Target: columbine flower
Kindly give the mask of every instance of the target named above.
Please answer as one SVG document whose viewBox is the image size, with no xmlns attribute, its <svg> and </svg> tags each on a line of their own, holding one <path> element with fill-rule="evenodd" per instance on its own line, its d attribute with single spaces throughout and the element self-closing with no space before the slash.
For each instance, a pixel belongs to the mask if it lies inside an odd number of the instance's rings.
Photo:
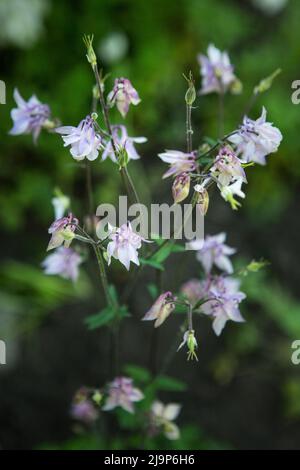
<svg viewBox="0 0 300 470">
<path fill-rule="evenodd" d="M 51 201 L 54 209 L 55 217 L 56 220 L 59 219 L 63 217 L 66 211 L 70 206 L 70 198 L 62 193 L 59 189 L 55 189 L 55 196 Z"/>
<path fill-rule="evenodd" d="M 187 173 L 195 170 L 197 165 L 196 162 L 196 152 L 186 153 L 175 150 L 167 150 L 163 153 L 158 154 L 159 158 L 164 162 L 170 164 L 170 169 L 163 175 L 163 179 L 173 175 L 177 176 L 182 173 Z"/>
<path fill-rule="evenodd" d="M 224 244 L 226 237 L 226 233 L 221 233 L 214 236 L 207 236 L 202 244 L 202 246 L 197 253 L 196 257 L 201 263 L 206 273 L 210 272 L 214 264 L 220 269 L 230 274 L 234 271 L 230 260 L 228 257 L 236 252 L 236 250 Z M 198 245 L 198 240 L 190 242 L 189 246 L 193 249 L 197 249 Z"/>
<path fill-rule="evenodd" d="M 172 191 L 174 202 L 177 203 L 182 202 L 188 196 L 190 188 L 190 177 L 188 173 L 182 173 L 177 176 L 173 182 Z"/>
<path fill-rule="evenodd" d="M 144 143 L 148 140 L 144 137 L 129 137 L 127 131 L 126 127 L 122 125 L 116 125 L 112 127 L 112 136 L 115 143 L 117 147 L 122 147 L 127 151 L 128 159 L 136 160 L 140 158 L 140 157 L 135 148 L 134 143 Z M 105 148 L 102 155 L 102 160 L 104 160 L 109 156 L 113 162 L 117 162 L 117 160 L 113 150 L 111 140 L 109 140 L 106 144 Z"/>
<path fill-rule="evenodd" d="M 18 107 L 11 110 L 11 117 L 14 123 L 12 128 L 9 133 L 12 135 L 27 134 L 32 133 L 34 141 L 36 142 L 42 128 L 48 120 L 50 116 L 50 109 L 48 105 L 41 103 L 35 95 L 34 95 L 26 102 L 21 96 L 17 89 L 14 90 L 14 98 Z"/>
<path fill-rule="evenodd" d="M 124 266 L 128 271 L 130 267 L 130 262 L 132 262 L 139 266 L 138 249 L 141 248 L 142 241 L 147 241 L 133 231 L 130 222 L 124 224 L 119 228 L 112 229 L 109 237 L 111 241 L 109 242 L 107 248 L 108 262 L 109 266 L 111 262 L 111 257 L 118 259 Z"/>
<path fill-rule="evenodd" d="M 213 324 L 213 329 L 216 335 L 220 335 L 227 321 L 230 320 L 237 322 L 243 322 L 245 321 L 239 310 L 239 304 L 246 296 L 244 293 L 239 291 L 240 282 L 238 280 L 226 277 L 219 276 L 214 278 L 210 284 L 209 282 L 207 288 L 208 292 L 207 295 L 208 301 L 202 304 L 201 311 L 205 314 L 209 315 L 214 319 Z"/>
<path fill-rule="evenodd" d="M 187 298 L 189 302 L 193 305 L 199 300 L 204 297 L 205 292 L 203 288 L 203 283 L 197 279 L 191 279 L 183 284 L 180 290 L 181 293 Z"/>
<path fill-rule="evenodd" d="M 166 405 L 159 401 L 154 401 L 151 407 L 151 412 L 150 414 L 151 424 L 156 432 L 156 429 L 162 429 L 165 437 L 171 440 L 177 440 L 180 436 L 180 431 L 177 425 L 173 421 L 177 418 L 179 414 L 181 409 L 181 405 L 175 403 L 171 403 Z"/>
<path fill-rule="evenodd" d="M 243 180 L 240 178 L 233 183 L 227 186 L 221 187 L 223 186 L 219 186 L 220 192 L 225 201 L 229 202 L 233 210 L 237 210 L 240 205 L 241 207 L 241 203 L 237 201 L 234 197 L 236 195 L 242 198 L 245 198 L 245 194 L 241 189 L 242 183 L 243 185 Z"/>
<path fill-rule="evenodd" d="M 194 189 L 198 194 L 196 207 L 200 212 L 201 216 L 205 216 L 208 210 L 209 204 L 209 194 L 205 186 L 209 180 L 210 182 L 210 178 L 207 178 L 204 182 L 200 184 L 195 184 Z"/>
<path fill-rule="evenodd" d="M 220 93 L 224 93 L 229 89 L 234 93 L 240 92 L 241 84 L 234 74 L 233 71 L 233 67 L 230 62 L 227 52 L 222 52 L 212 44 L 209 44 L 207 51 L 207 56 L 199 54 L 198 59 L 201 67 L 202 83 L 202 87 L 200 91 L 201 94 L 206 94 L 214 92 Z"/>
<path fill-rule="evenodd" d="M 106 400 L 105 404 L 102 409 L 106 411 L 112 410 L 118 406 L 131 413 L 134 413 L 133 403 L 142 400 L 144 397 L 143 393 L 137 388 L 133 387 L 133 383 L 132 379 L 125 377 L 116 377 L 109 385 L 109 394 Z"/>
<path fill-rule="evenodd" d="M 59 247 L 54 253 L 46 257 L 42 264 L 45 274 L 52 275 L 60 275 L 61 277 L 75 281 L 77 280 L 79 273 L 79 266 L 82 262 L 82 258 L 77 252 L 70 248 L 63 247 Z"/>
<path fill-rule="evenodd" d="M 47 248 L 47 251 L 58 247 L 64 244 L 65 247 L 69 247 L 75 235 L 74 233 L 76 226 L 78 223 L 78 219 L 74 218 L 73 214 L 71 213 L 66 217 L 62 217 L 61 219 L 55 220 L 49 228 L 47 233 L 51 234 L 51 238 Z"/>
<path fill-rule="evenodd" d="M 253 120 L 245 116 L 239 131 L 228 138 L 229 141 L 236 145 L 237 154 L 240 155 L 243 161 L 248 162 L 252 161 L 264 165 L 266 164 L 266 156 L 277 151 L 282 139 L 282 135 L 279 129 L 273 126 L 271 122 L 266 122 L 266 109 L 263 107 L 261 116 L 257 120 Z"/>
<path fill-rule="evenodd" d="M 94 422 L 98 417 L 98 411 L 93 403 L 89 397 L 89 389 L 83 387 L 78 390 L 73 399 L 71 410 L 71 415 L 73 418 L 86 424 L 90 424 Z"/>
<path fill-rule="evenodd" d="M 196 348 L 197 350 L 198 344 L 194 334 L 194 330 L 187 330 L 184 334 L 182 343 L 179 346 L 177 350 L 178 351 L 185 345 L 187 345 L 188 349 L 188 360 L 191 360 L 196 359 L 197 362 L 198 360 L 197 355 L 195 351 Z"/>
<path fill-rule="evenodd" d="M 115 80 L 114 86 L 112 91 L 108 94 L 107 101 L 112 107 L 115 103 L 117 107 L 123 118 L 125 117 L 128 112 L 130 104 L 136 105 L 140 103 L 141 99 L 139 97 L 138 93 L 129 80 L 124 78 L 120 78 Z"/>
<path fill-rule="evenodd" d="M 175 308 L 174 302 L 175 298 L 171 292 L 167 291 L 159 296 L 148 312 L 145 315 L 142 319 L 144 321 L 155 320 L 154 326 L 155 328 L 160 326 L 172 312 Z"/>
<path fill-rule="evenodd" d="M 85 158 L 91 161 L 95 160 L 98 156 L 99 150 L 102 146 L 100 134 L 96 132 L 95 127 L 95 122 L 93 118 L 89 115 L 81 121 L 77 127 L 71 126 L 64 126 L 56 128 L 55 131 L 60 134 L 61 134 L 64 142 L 64 146 L 71 145 L 70 152 L 74 159 L 79 161 Z"/>
<path fill-rule="evenodd" d="M 246 176 L 240 160 L 237 157 L 230 146 L 227 145 L 222 147 L 216 157 L 213 166 L 209 169 L 212 176 L 217 179 L 219 185 L 224 186 L 228 186 L 233 180 L 240 179 L 246 183 Z"/>
</svg>

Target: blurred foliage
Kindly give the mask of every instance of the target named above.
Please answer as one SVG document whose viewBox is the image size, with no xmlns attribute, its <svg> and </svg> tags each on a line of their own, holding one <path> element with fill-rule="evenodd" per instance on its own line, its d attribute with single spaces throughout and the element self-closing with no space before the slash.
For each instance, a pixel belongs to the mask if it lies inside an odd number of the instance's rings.
<svg viewBox="0 0 300 470">
<path fill-rule="evenodd" d="M 201 318 L 201 332 L 210 339 L 202 338 L 202 370 L 186 402 L 197 399 L 207 383 L 217 384 L 222 393 L 221 404 L 230 402 L 223 394 L 239 375 L 272 377 L 271 389 L 279 395 L 280 406 L 270 413 L 266 435 L 271 440 L 275 427 L 272 420 L 275 413 L 279 429 L 290 420 L 299 424 L 300 415 L 299 406 L 300 387 L 296 369 L 290 362 L 290 342 L 300 335 L 300 305 L 296 297 L 298 293 L 298 219 L 300 168 L 299 161 L 300 143 L 298 132 L 299 108 L 291 103 L 291 82 L 299 77 L 300 39 L 299 35 L 300 1 L 278 1 L 278 11 L 266 7 L 268 0 L 153 0 L 149 2 L 134 0 L 87 0 L 83 1 L 27 0 L 11 0 L 1 0 L 0 8 L 1 79 L 7 83 L 7 106 L 0 106 L 1 120 L 0 213 L 2 258 L 0 273 L 0 333 L 12 337 L 36 327 L 55 309 L 74 303 L 86 306 L 91 301 L 91 314 L 97 307 L 88 277 L 83 274 L 75 288 L 70 282 L 42 274 L 40 267 L 48 240 L 47 229 L 53 218 L 51 202 L 54 186 L 72 197 L 72 209 L 81 219 L 87 208 L 84 165 L 74 162 L 58 135 L 42 133 L 36 147 L 29 136 L 14 137 L 6 135 L 11 127 L 10 110 L 14 105 L 12 95 L 15 86 L 27 100 L 34 93 L 51 107 L 53 114 L 64 124 L 76 125 L 90 110 L 93 79 L 85 54 L 82 38 L 84 33 L 94 33 L 97 52 L 105 73 L 110 72 L 106 89 L 111 88 L 115 76 L 129 77 L 143 99 L 139 107 L 130 110 L 126 123 L 132 136 L 146 136 L 149 142 L 139 147 L 143 161 L 129 163 L 129 169 L 147 205 L 152 192 L 155 201 L 170 199 L 170 183 L 161 184 L 163 167 L 156 154 L 166 148 L 183 148 L 185 141 L 185 120 L 184 97 L 186 85 L 182 75 L 192 69 L 197 88 L 201 86 L 196 54 L 205 51 L 209 42 L 228 50 L 237 75 L 243 81 L 244 91 L 241 96 L 225 97 L 226 133 L 237 127 L 255 86 L 279 67 L 283 70 L 269 89 L 257 99 L 250 117 L 259 116 L 263 104 L 268 109 L 268 116 L 282 131 L 284 138 L 278 153 L 269 156 L 267 168 L 257 166 L 248 170 L 247 197 L 235 220 L 222 200 L 212 218 L 214 230 L 227 226 L 235 240 L 253 256 L 267 256 L 272 267 L 241 279 L 249 302 L 242 305 L 246 324 L 228 326 L 218 343 L 205 325 L 209 320 Z M 212 417 L 218 404 L 216 399 L 211 412 L 213 433 L 202 432 L 202 426 L 182 426 L 182 438 L 171 448 L 223 448 L 221 443 L 208 439 L 207 435 L 222 435 L 221 424 L 230 432 L 231 408 L 224 419 L 214 421 Z M 94 203 L 116 202 L 120 187 L 120 178 L 115 165 L 108 160 L 104 165 L 98 159 L 93 165 Z M 217 137 L 217 96 L 198 97 L 193 115 L 195 146 L 206 136 Z M 56 447 L 71 449 L 99 448 L 124 449 L 138 444 L 123 434 L 110 441 L 91 435 L 76 437 Z M 182 264 L 173 265 L 174 253 L 161 252 L 169 261 L 168 280 L 175 280 L 177 273 L 191 275 L 192 266 L 185 271 Z M 161 389 L 179 393 L 184 386 L 183 382 L 163 376 L 159 378 Z M 147 384 L 150 373 L 135 366 L 127 366 L 127 373 Z M 247 399 L 234 388 L 233 397 L 240 415 Z M 148 448 L 166 448 L 166 440 L 158 437 Z M 112 275 L 123 281 L 125 275 L 118 267 L 112 266 Z M 187 379 L 196 380 L 194 369 L 188 378 L 184 367 L 175 369 Z M 242 443 L 243 434 L 238 428 L 230 437 Z M 161 258 L 146 261 L 159 270 Z M 156 296 L 157 286 L 149 281 L 150 295 Z M 113 123 L 120 123 L 120 116 L 113 110 Z M 139 309 L 143 293 L 136 289 Z M 252 440 L 261 438 L 253 427 Z M 209 401 L 210 396 L 201 395 L 200 399 Z M 198 413 L 205 417 L 199 406 Z M 210 212 L 207 217 L 210 226 Z"/>
</svg>

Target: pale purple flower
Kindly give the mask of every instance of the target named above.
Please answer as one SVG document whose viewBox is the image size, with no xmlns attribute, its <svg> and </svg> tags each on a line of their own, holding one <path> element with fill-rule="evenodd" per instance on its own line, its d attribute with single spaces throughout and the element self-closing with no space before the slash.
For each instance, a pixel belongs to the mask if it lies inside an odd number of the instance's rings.
<svg viewBox="0 0 300 470">
<path fill-rule="evenodd" d="M 86 424 L 91 424 L 97 419 L 99 415 L 98 411 L 93 403 L 89 397 L 89 390 L 85 387 L 81 387 L 76 393 L 73 399 L 70 412 L 72 417 L 73 418 Z"/>
<path fill-rule="evenodd" d="M 54 253 L 46 257 L 42 264 L 45 274 L 52 275 L 58 275 L 66 279 L 70 279 L 74 282 L 78 279 L 79 271 L 79 266 L 82 262 L 82 258 L 77 252 L 70 248 L 63 247 L 59 247 Z"/>
<path fill-rule="evenodd" d="M 257 120 L 253 120 L 245 116 L 239 131 L 228 138 L 229 141 L 236 145 L 236 151 L 243 161 L 248 162 L 254 162 L 262 165 L 266 165 L 266 156 L 277 151 L 282 139 L 282 134 L 278 128 L 274 127 L 272 123 L 266 121 L 266 109 L 263 107 L 261 116 Z"/>
<path fill-rule="evenodd" d="M 245 172 L 239 159 L 236 155 L 231 147 L 227 145 L 222 147 L 219 152 L 215 159 L 213 166 L 210 168 L 210 172 L 214 178 L 216 178 L 219 185 L 223 187 L 228 185 L 236 179 L 240 179 L 244 182 L 247 182 Z"/>
<path fill-rule="evenodd" d="M 172 191 L 173 198 L 175 203 L 179 203 L 186 199 L 188 197 L 190 189 L 190 183 L 191 179 L 189 174 L 187 173 L 182 173 L 178 175 L 177 175 L 173 182 Z"/>
<path fill-rule="evenodd" d="M 136 105 L 140 103 L 141 100 L 136 90 L 128 79 L 124 78 L 115 79 L 113 90 L 108 94 L 107 100 L 110 106 L 116 105 L 123 118 L 125 117 L 128 112 L 130 104 Z"/>
<path fill-rule="evenodd" d="M 56 220 L 52 223 L 47 232 L 52 235 L 48 245 L 47 250 L 48 251 L 63 245 L 68 248 L 70 245 L 75 235 L 74 234 L 76 227 L 78 224 L 78 219 L 75 218 L 71 212 L 69 215 Z"/>
<path fill-rule="evenodd" d="M 230 320 L 237 322 L 243 322 L 245 321 L 239 310 L 239 304 L 246 296 L 243 292 L 239 291 L 240 283 L 238 280 L 229 277 L 217 276 L 207 283 L 207 302 L 203 303 L 200 310 L 205 314 L 211 316 L 213 319 L 213 329 L 216 335 L 220 335 L 227 321 Z"/>
<path fill-rule="evenodd" d="M 181 410 L 181 405 L 174 403 L 170 403 L 165 406 L 162 402 L 158 401 L 154 401 L 151 407 L 151 412 L 150 417 L 152 426 L 154 431 L 157 429 L 161 429 L 166 438 L 172 440 L 177 440 L 180 436 L 180 431 L 177 425 L 173 422 L 178 416 Z"/>
<path fill-rule="evenodd" d="M 26 102 L 22 97 L 17 89 L 14 89 L 14 98 L 18 107 L 12 109 L 11 113 L 11 117 L 13 121 L 13 126 L 9 133 L 13 135 L 27 134 L 32 133 L 34 141 L 36 142 L 42 128 L 50 116 L 50 109 L 48 105 L 41 103 L 35 95 L 34 95 Z"/>
<path fill-rule="evenodd" d="M 176 150 L 167 150 L 163 153 L 158 154 L 159 158 L 164 162 L 170 164 L 170 168 L 167 171 L 163 176 L 163 179 L 173 175 L 176 176 L 182 173 L 186 173 L 191 172 L 195 170 L 197 166 L 196 159 L 196 152 L 186 153 Z"/>
<path fill-rule="evenodd" d="M 201 263 L 206 273 L 210 273 L 210 272 L 214 264 L 216 266 L 221 270 L 222 270 L 230 274 L 233 270 L 232 264 L 229 258 L 230 255 L 234 254 L 236 250 L 224 244 L 226 237 L 226 233 L 222 233 L 212 236 L 207 236 L 202 244 L 202 248 L 198 251 L 196 257 Z M 191 248 L 195 247 L 197 250 L 197 241 L 189 243 Z"/>
<path fill-rule="evenodd" d="M 202 282 L 197 279 L 190 279 L 190 280 L 184 283 L 181 288 L 180 291 L 188 300 L 192 305 L 204 297 L 205 293 L 205 291 L 203 287 L 203 282 Z"/>
<path fill-rule="evenodd" d="M 115 143 L 117 147 L 122 147 L 126 149 L 129 160 L 136 160 L 140 158 L 140 157 L 135 148 L 134 143 L 144 143 L 148 140 L 144 137 L 129 137 L 127 131 L 126 127 L 122 125 L 113 125 L 112 128 L 112 136 Z M 105 148 L 102 154 L 102 160 L 104 160 L 109 156 L 113 162 L 117 162 L 113 149 L 112 145 L 111 140 L 107 140 Z"/>
<path fill-rule="evenodd" d="M 175 298 L 171 292 L 167 291 L 159 296 L 154 303 L 150 309 L 145 315 L 142 319 L 144 321 L 148 321 L 155 320 L 154 326 L 155 328 L 160 326 L 172 312 L 175 308 L 174 302 Z"/>
<path fill-rule="evenodd" d="M 108 395 L 105 404 L 102 408 L 105 411 L 109 411 L 117 407 L 121 407 L 126 411 L 130 413 L 134 413 L 134 407 L 133 403 L 136 402 L 141 401 L 144 397 L 143 393 L 139 389 L 134 387 L 132 379 L 125 377 L 117 377 L 109 384 Z"/>
<path fill-rule="evenodd" d="M 139 266 L 138 251 L 142 245 L 142 241 L 148 241 L 133 231 L 130 222 L 124 224 L 119 228 L 112 228 L 110 232 L 109 239 L 111 240 L 108 244 L 107 248 L 108 264 L 110 265 L 111 261 L 111 257 L 118 259 L 124 266 L 128 271 L 130 267 L 130 261 Z"/>
<path fill-rule="evenodd" d="M 57 133 L 61 134 L 64 142 L 64 146 L 71 146 L 70 151 L 71 154 L 75 160 L 80 161 L 86 158 L 91 161 L 95 160 L 98 157 L 99 151 L 102 147 L 102 140 L 100 134 L 96 131 L 94 119 L 89 115 L 81 121 L 77 127 L 71 126 L 64 126 L 54 129 Z"/>
<path fill-rule="evenodd" d="M 239 82 L 233 72 L 233 66 L 232 66 L 227 52 L 223 52 L 218 49 L 212 44 L 209 44 L 207 51 L 207 56 L 200 54 L 198 56 L 198 60 L 201 67 L 202 83 L 202 87 L 200 91 L 201 94 L 206 94 L 214 92 L 219 93 L 225 93 L 229 88 L 234 90 L 234 86 Z"/>
</svg>

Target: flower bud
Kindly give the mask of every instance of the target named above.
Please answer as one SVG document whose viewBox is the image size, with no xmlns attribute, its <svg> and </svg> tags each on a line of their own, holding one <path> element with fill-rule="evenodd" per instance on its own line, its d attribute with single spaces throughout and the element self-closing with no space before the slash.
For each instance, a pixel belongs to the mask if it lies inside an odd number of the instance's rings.
<svg viewBox="0 0 300 470">
<path fill-rule="evenodd" d="M 254 88 L 254 94 L 257 94 L 262 93 L 268 90 L 272 85 L 273 81 L 276 77 L 278 75 L 281 73 L 281 69 L 277 69 L 269 76 L 261 80 L 259 84 Z"/>
<path fill-rule="evenodd" d="M 103 396 L 98 390 L 95 390 L 92 396 L 92 400 L 99 406 L 102 400 Z"/>
<path fill-rule="evenodd" d="M 190 178 L 189 174 L 185 173 L 183 173 L 178 175 L 175 179 L 173 184 L 172 189 L 173 198 L 175 203 L 178 203 L 184 200 L 188 196 L 190 189 Z"/>
<path fill-rule="evenodd" d="M 197 193 L 198 193 L 197 206 L 196 205 L 197 208 L 200 212 L 202 216 L 205 216 L 208 210 L 209 204 L 209 194 L 206 188 L 200 185 L 196 185 L 194 188 Z"/>
<path fill-rule="evenodd" d="M 234 94 L 239 94 L 241 93 L 243 89 L 243 85 L 241 81 L 240 80 L 236 78 L 232 83 L 230 87 L 230 91 Z"/>
<path fill-rule="evenodd" d="M 191 107 L 196 99 L 196 92 L 195 88 L 194 83 L 191 72 L 190 71 L 189 78 L 185 77 L 188 83 L 188 88 L 185 95 L 185 98 L 186 104 Z"/>
<path fill-rule="evenodd" d="M 188 360 L 192 360 L 195 358 L 198 362 L 198 359 L 195 350 L 198 347 L 196 338 L 195 338 L 194 334 L 194 330 L 189 330 L 187 337 L 188 356 Z"/>
<path fill-rule="evenodd" d="M 88 61 L 91 65 L 93 67 L 97 65 L 97 58 L 92 45 L 93 41 L 93 35 L 84 35 L 83 40 L 85 45 L 87 49 L 87 53 L 86 56 Z"/>
<path fill-rule="evenodd" d="M 129 161 L 129 157 L 126 148 L 123 146 L 119 146 L 117 150 L 117 155 L 116 155 L 119 167 L 119 169 L 126 167 Z"/>
</svg>

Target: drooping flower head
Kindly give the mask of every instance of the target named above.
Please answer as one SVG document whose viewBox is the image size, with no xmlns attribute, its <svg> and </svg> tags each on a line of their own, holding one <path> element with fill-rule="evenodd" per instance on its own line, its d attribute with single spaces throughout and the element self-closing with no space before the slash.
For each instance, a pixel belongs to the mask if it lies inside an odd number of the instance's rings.
<svg viewBox="0 0 300 470">
<path fill-rule="evenodd" d="M 244 162 L 254 162 L 262 165 L 266 165 L 266 156 L 277 151 L 282 139 L 282 134 L 278 128 L 274 127 L 272 123 L 266 121 L 266 109 L 263 107 L 261 116 L 257 120 L 253 120 L 245 116 L 239 131 L 228 138 L 229 141 L 236 145 L 236 152 Z"/>
<path fill-rule="evenodd" d="M 189 195 L 190 187 L 190 175 L 187 173 L 180 173 L 174 180 L 172 188 L 172 193 L 175 204 L 176 203 L 182 202 Z"/>
<path fill-rule="evenodd" d="M 230 320 L 237 322 L 243 322 L 245 321 L 239 310 L 239 304 L 246 296 L 243 292 L 239 291 L 240 283 L 238 280 L 232 278 L 221 276 L 216 276 L 207 285 L 207 295 L 208 301 L 202 304 L 201 310 L 204 314 L 209 315 L 213 318 L 213 329 L 216 335 L 220 335 L 227 321 Z"/>
<path fill-rule="evenodd" d="M 247 182 L 245 172 L 239 159 L 236 155 L 233 150 L 230 146 L 227 145 L 222 147 L 216 157 L 213 165 L 210 169 L 210 173 L 217 179 L 219 185 L 223 187 L 228 185 L 236 179 L 240 179 L 245 182 Z"/>
<path fill-rule="evenodd" d="M 119 228 L 111 228 L 111 232 L 109 236 L 110 240 L 107 247 L 108 263 L 109 265 L 111 262 L 111 257 L 118 259 L 124 266 L 128 271 L 130 267 L 130 261 L 139 266 L 138 251 L 142 245 L 143 241 L 147 241 L 142 237 L 134 232 L 129 221 L 129 223 L 124 224 Z"/>
<path fill-rule="evenodd" d="M 82 258 L 76 251 L 71 248 L 67 248 L 61 246 L 52 254 L 46 257 L 42 264 L 45 274 L 52 275 L 58 275 L 63 278 L 72 280 L 74 282 L 78 279 L 79 271 L 79 266 L 82 262 Z"/>
<path fill-rule="evenodd" d="M 197 166 L 196 159 L 196 152 L 186 153 L 175 150 L 167 150 L 163 153 L 158 154 L 159 158 L 164 162 L 170 164 L 170 168 L 167 171 L 163 176 L 164 179 L 170 176 L 176 176 L 182 173 L 187 173 L 191 172 L 195 170 Z"/>
<path fill-rule="evenodd" d="M 127 115 L 129 108 L 130 104 L 136 105 L 140 103 L 141 100 L 136 89 L 134 88 L 129 80 L 125 78 L 116 78 L 113 89 L 108 95 L 107 100 L 109 105 L 112 106 L 116 103 L 117 108 L 121 114 L 123 118 Z"/>
<path fill-rule="evenodd" d="M 49 228 L 47 233 L 51 234 L 51 238 L 48 245 L 47 250 L 48 251 L 63 245 L 68 248 L 70 245 L 75 235 L 74 234 L 76 227 L 78 224 L 78 219 L 75 218 L 71 212 L 69 215 L 54 221 Z"/>
<path fill-rule="evenodd" d="M 73 418 L 84 423 L 85 424 L 89 424 L 93 423 L 97 419 L 99 415 L 98 411 L 95 406 L 89 395 L 90 395 L 89 390 L 85 387 L 81 387 L 76 393 L 73 399 L 70 412 L 72 417 Z"/>
<path fill-rule="evenodd" d="M 108 391 L 108 396 L 104 405 L 102 408 L 105 411 L 109 411 L 117 407 L 121 407 L 122 408 L 130 413 L 134 413 L 134 407 L 133 403 L 142 400 L 144 397 L 143 393 L 137 388 L 134 387 L 132 379 L 125 377 L 117 377 L 109 384 Z"/>
<path fill-rule="evenodd" d="M 210 273 L 211 270 L 214 264 L 220 269 L 230 274 L 234 271 L 229 257 L 237 251 L 235 249 L 228 246 L 224 243 L 226 239 L 226 233 L 222 233 L 213 236 L 206 236 L 205 240 L 201 244 L 201 248 L 197 253 L 196 257 L 201 263 L 206 273 Z M 191 249 L 198 249 L 198 241 L 194 241 L 189 244 Z"/>
<path fill-rule="evenodd" d="M 136 160 L 140 158 L 140 157 L 135 148 L 134 143 L 144 143 L 148 140 L 144 137 L 132 137 L 128 136 L 127 130 L 125 126 L 121 125 L 116 125 L 112 127 L 112 136 L 115 143 L 117 147 L 121 147 L 125 149 L 127 153 L 129 160 Z M 115 156 L 112 145 L 111 140 L 108 140 L 105 146 L 105 148 L 102 154 L 102 160 L 104 160 L 109 156 L 113 162 L 117 162 L 116 156 Z"/>
<path fill-rule="evenodd" d="M 241 187 L 243 183 L 243 179 L 241 178 L 239 179 L 238 179 L 234 182 L 226 186 L 219 186 L 220 191 L 221 195 L 225 201 L 229 202 L 233 210 L 237 210 L 239 206 L 241 206 L 240 202 L 236 200 L 234 196 L 238 196 L 241 198 L 245 198 L 245 194 L 242 190 Z"/>
<path fill-rule="evenodd" d="M 181 409 L 181 405 L 174 403 L 170 403 L 165 406 L 162 402 L 158 401 L 154 401 L 151 407 L 150 420 L 150 433 L 154 435 L 157 431 L 161 430 L 167 439 L 174 440 L 178 439 L 180 436 L 180 431 L 177 425 L 173 421 L 177 418 L 179 414 Z"/>
<path fill-rule="evenodd" d="M 86 158 L 91 161 L 95 160 L 98 156 L 100 148 L 102 148 L 102 140 L 100 134 L 96 131 L 94 119 L 89 115 L 81 121 L 77 127 L 71 126 L 64 126 L 54 129 L 57 133 L 61 134 L 64 142 L 64 146 L 70 146 L 70 152 L 75 160 L 80 161 Z"/>
<path fill-rule="evenodd" d="M 28 134 L 31 133 L 35 142 L 36 142 L 42 128 L 48 120 L 50 116 L 50 107 L 46 104 L 42 104 L 34 94 L 27 102 L 22 98 L 22 97 L 17 89 L 14 89 L 14 93 L 13 95 L 17 105 L 17 108 L 13 108 L 11 112 L 11 117 L 13 121 L 13 126 L 9 133 L 12 135 Z"/>
<path fill-rule="evenodd" d="M 148 312 L 145 315 L 142 319 L 144 321 L 148 321 L 155 320 L 154 326 L 155 328 L 160 326 L 172 312 L 175 308 L 174 302 L 175 298 L 171 292 L 167 291 L 159 296 Z"/>
<path fill-rule="evenodd" d="M 236 93 L 240 91 L 241 85 L 237 79 L 233 72 L 233 67 L 230 62 L 227 52 L 223 52 L 218 49 L 212 44 L 209 44 L 207 51 L 207 56 L 200 54 L 198 56 L 198 60 L 201 67 L 202 83 L 202 87 L 200 91 L 201 94 L 208 94 L 213 92 L 220 93 L 224 93 L 230 89 L 231 91 Z"/>
</svg>

